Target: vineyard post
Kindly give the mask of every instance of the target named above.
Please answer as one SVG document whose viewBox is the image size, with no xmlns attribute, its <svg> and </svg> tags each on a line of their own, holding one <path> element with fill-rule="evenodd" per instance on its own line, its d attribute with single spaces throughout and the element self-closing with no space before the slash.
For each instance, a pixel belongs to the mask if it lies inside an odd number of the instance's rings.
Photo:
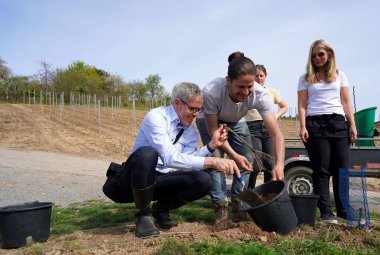
<svg viewBox="0 0 380 255">
<path fill-rule="evenodd" d="M 101 113 L 100 104 L 100 100 L 98 100 L 98 120 L 99 132 L 99 136 L 101 136 Z"/>
<path fill-rule="evenodd" d="M 132 104 L 133 108 L 133 115 L 134 129 L 135 134 L 136 132 L 136 116 L 135 101 L 135 95 L 133 95 L 133 100 Z"/>
</svg>

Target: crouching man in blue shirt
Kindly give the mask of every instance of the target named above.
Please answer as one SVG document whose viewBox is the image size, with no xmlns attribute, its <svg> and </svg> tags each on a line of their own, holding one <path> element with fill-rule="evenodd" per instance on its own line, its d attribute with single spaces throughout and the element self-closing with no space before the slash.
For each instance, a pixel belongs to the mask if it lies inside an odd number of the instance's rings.
<svg viewBox="0 0 380 255">
<path fill-rule="evenodd" d="M 193 124 L 193 120 L 199 115 L 203 104 L 203 95 L 201 90 L 195 83 L 183 82 L 174 86 L 172 93 L 172 102 L 170 106 L 162 106 L 151 110 L 145 117 L 142 123 L 130 156 L 122 165 L 122 169 L 118 174 L 112 175 L 107 174 L 108 178 L 103 187 L 104 193 L 115 202 L 124 203 L 134 202 L 138 211 L 136 215 L 136 222 L 135 236 L 144 237 L 159 235 L 159 231 L 156 227 L 167 229 L 177 226 L 177 222 L 169 216 L 169 211 L 180 207 L 187 203 L 201 198 L 208 194 L 212 183 L 210 175 L 204 169 L 214 168 L 225 174 L 231 175 L 235 173 L 240 178 L 240 172 L 234 160 L 211 157 L 214 150 L 222 146 L 227 139 L 227 132 L 222 125 L 215 131 L 210 142 L 198 150 L 198 134 Z M 151 209 L 150 205 L 151 201 L 156 201 Z"/>
</svg>

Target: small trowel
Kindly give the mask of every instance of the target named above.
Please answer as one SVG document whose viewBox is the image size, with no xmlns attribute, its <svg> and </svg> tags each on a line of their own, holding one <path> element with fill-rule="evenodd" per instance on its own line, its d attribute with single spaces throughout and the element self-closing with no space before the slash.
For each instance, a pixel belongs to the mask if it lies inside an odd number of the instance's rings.
<svg viewBox="0 0 380 255">
<path fill-rule="evenodd" d="M 240 191 L 243 191 L 245 186 L 245 183 L 242 177 L 241 176 L 239 177 L 238 178 L 235 172 L 233 175 L 239 182 L 240 184 Z"/>
</svg>

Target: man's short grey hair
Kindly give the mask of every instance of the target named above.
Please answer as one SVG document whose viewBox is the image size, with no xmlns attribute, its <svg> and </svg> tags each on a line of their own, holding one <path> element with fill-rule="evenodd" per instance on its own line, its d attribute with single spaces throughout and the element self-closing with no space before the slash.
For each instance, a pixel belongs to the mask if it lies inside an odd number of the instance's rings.
<svg viewBox="0 0 380 255">
<path fill-rule="evenodd" d="M 180 98 L 186 102 L 187 102 L 189 98 L 194 97 L 199 97 L 203 99 L 203 95 L 202 91 L 199 87 L 199 86 L 193 83 L 187 82 L 182 82 L 175 85 L 172 91 L 172 104 L 176 98 Z"/>
</svg>

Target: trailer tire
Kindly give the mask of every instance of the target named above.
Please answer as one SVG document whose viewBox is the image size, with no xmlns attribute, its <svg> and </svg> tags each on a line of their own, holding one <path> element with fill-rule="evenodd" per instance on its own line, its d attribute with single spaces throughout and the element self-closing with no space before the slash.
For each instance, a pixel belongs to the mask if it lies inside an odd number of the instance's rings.
<svg viewBox="0 0 380 255">
<path fill-rule="evenodd" d="M 285 179 L 287 180 L 288 184 L 288 193 L 290 194 L 305 195 L 309 195 L 313 194 L 312 169 L 307 166 L 295 166 L 293 167 L 288 169 L 285 174 Z"/>
</svg>

